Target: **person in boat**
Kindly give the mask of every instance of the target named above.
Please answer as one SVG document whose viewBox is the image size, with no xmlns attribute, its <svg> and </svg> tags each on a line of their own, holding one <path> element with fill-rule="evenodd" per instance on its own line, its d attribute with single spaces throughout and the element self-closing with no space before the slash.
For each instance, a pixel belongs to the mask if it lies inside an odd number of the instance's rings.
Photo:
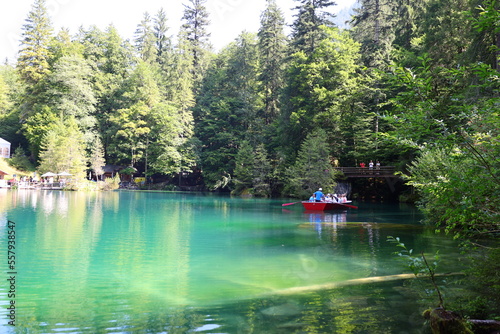
<svg viewBox="0 0 500 334">
<path fill-rule="evenodd" d="M 322 188 L 319 188 L 318 191 L 316 191 L 313 195 L 315 199 L 316 202 L 320 202 L 324 200 L 325 199 L 325 195 L 322 192 Z"/>
<path fill-rule="evenodd" d="M 338 198 L 337 194 L 333 194 L 333 202 L 335 202 L 339 203 L 340 201 L 339 196 Z"/>
</svg>

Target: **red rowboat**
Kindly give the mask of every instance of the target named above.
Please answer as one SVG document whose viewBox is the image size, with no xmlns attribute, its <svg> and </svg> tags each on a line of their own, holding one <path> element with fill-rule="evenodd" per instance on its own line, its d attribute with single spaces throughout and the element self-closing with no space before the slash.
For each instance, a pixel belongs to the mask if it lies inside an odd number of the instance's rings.
<svg viewBox="0 0 500 334">
<path fill-rule="evenodd" d="M 349 201 L 344 203 L 328 202 L 317 202 L 301 201 L 302 204 L 306 210 L 315 211 L 319 211 L 340 210 L 345 210 L 348 208 L 352 208 L 357 209 L 357 207 L 349 204 L 347 204 L 351 202 Z"/>
</svg>

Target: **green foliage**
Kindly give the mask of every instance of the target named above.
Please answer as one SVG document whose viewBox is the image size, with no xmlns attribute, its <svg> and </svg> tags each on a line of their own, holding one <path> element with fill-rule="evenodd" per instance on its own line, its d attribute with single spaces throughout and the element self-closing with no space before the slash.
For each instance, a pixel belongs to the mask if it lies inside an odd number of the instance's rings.
<svg viewBox="0 0 500 334">
<path fill-rule="evenodd" d="M 86 143 L 90 146 L 92 140 L 95 135 L 93 131 L 97 123 L 94 115 L 96 100 L 91 82 L 92 76 L 92 71 L 87 61 L 81 55 L 68 55 L 60 58 L 54 65 L 52 73 L 48 76 L 48 84 L 47 91 L 50 97 L 50 105 L 59 118 L 64 120 L 71 117 L 75 118 L 79 127 L 84 134 Z"/>
<path fill-rule="evenodd" d="M 262 93 L 264 96 L 264 113 L 265 123 L 268 124 L 275 120 L 279 115 L 280 111 L 280 91 L 283 86 L 284 74 L 284 64 L 286 45 L 286 37 L 284 32 L 285 20 L 282 12 L 277 6 L 275 0 L 268 0 L 266 9 L 261 16 L 261 24 L 258 34 L 258 42 L 261 65 L 261 71 L 259 79 L 262 83 Z"/>
<path fill-rule="evenodd" d="M 22 124 L 19 121 L 19 111 L 18 103 L 19 97 L 23 91 L 22 86 L 19 81 L 18 73 L 13 67 L 5 65 L 6 66 L 0 66 L 0 137 L 8 141 L 12 144 L 12 147 L 16 147 L 20 145 L 28 146 L 25 139 L 20 136 Z"/>
<path fill-rule="evenodd" d="M 260 197 L 268 197 L 271 195 L 272 167 L 267 155 L 267 153 L 264 145 L 260 144 L 254 149 L 247 140 L 243 142 L 236 156 L 236 166 L 234 172 L 234 177 L 232 180 L 235 185 L 235 188 L 232 193 L 237 195 L 247 191 L 253 195 Z"/>
<path fill-rule="evenodd" d="M 148 12 L 145 12 L 143 18 L 141 22 L 137 27 L 135 34 L 135 40 L 136 48 L 140 58 L 145 62 L 150 64 L 154 63 L 157 59 L 156 36 L 152 24 L 152 19 Z"/>
<path fill-rule="evenodd" d="M 397 27 L 396 21 L 398 16 L 395 15 L 397 3 L 404 3 L 401 1 L 361 0 L 359 8 L 355 9 L 355 14 L 352 21 L 353 27 L 353 36 L 357 42 L 361 43 L 361 53 L 363 56 L 363 63 L 371 68 L 373 68 L 385 70 L 391 62 L 391 55 Z M 406 24 L 412 24 L 407 21 Z"/>
<path fill-rule="evenodd" d="M 252 187 L 253 183 L 254 156 L 253 148 L 248 141 L 243 141 L 241 145 L 235 158 L 235 166 L 233 182 L 235 183 L 235 188 L 233 192 L 235 194 L 239 194 L 245 190 Z"/>
<path fill-rule="evenodd" d="M 147 123 L 146 118 L 150 110 L 143 101 L 133 105 L 129 108 L 119 109 L 110 119 L 111 126 L 109 130 L 112 133 L 111 138 L 112 141 L 108 147 L 108 154 L 111 154 L 118 162 L 123 163 L 127 161 L 134 166 L 137 160 L 142 159 L 146 148 L 148 134 L 151 130 Z"/>
<path fill-rule="evenodd" d="M 408 180 L 420 193 L 422 200 L 420 205 L 431 221 L 464 240 L 480 235 L 484 236 L 497 229 L 500 221 L 499 215 L 494 207 L 498 205 L 497 197 L 500 190 L 500 181 L 498 173 L 499 133 L 498 103 L 497 98 L 487 97 L 489 90 L 497 86 L 496 79 L 497 74 L 480 66 L 455 70 L 440 69 L 433 66 L 429 58 L 423 57 L 421 66 L 416 73 L 407 69 L 399 69 L 398 77 L 406 89 L 394 99 L 394 111 L 399 110 L 393 117 L 394 125 L 394 134 L 399 137 L 401 143 L 411 142 L 419 156 L 410 164 Z M 478 99 L 476 95 L 469 95 L 471 88 L 457 79 L 475 78 L 475 87 L 485 93 L 484 99 Z"/>
<path fill-rule="evenodd" d="M 35 1 L 23 27 L 21 50 L 19 51 L 18 62 L 17 66 L 21 77 L 27 84 L 32 85 L 36 84 L 50 72 L 49 63 L 50 54 L 49 53 L 49 46 L 52 30 L 50 19 L 48 16 L 45 0 L 35 0 Z"/>
<path fill-rule="evenodd" d="M 264 144 L 259 144 L 256 149 L 254 153 L 253 170 L 253 177 L 252 181 L 253 187 L 253 195 L 261 197 L 270 197 L 272 194 L 273 183 L 276 181 L 274 175 L 273 171 L 273 167 L 268 157 L 268 154 Z"/>
<path fill-rule="evenodd" d="M 2 75 L 0 73 L 0 116 L 4 116 L 9 111 L 11 102 L 9 98 L 9 90 L 7 85 Z"/>
<path fill-rule="evenodd" d="M 23 125 L 23 130 L 26 137 L 30 145 L 30 150 L 37 158 L 39 153 L 42 148 L 44 138 L 55 122 L 57 122 L 58 118 L 50 107 L 46 106 L 41 107 L 35 106 L 38 108 L 34 110 L 32 117 L 31 115 Z"/>
<path fill-rule="evenodd" d="M 119 188 L 120 181 L 120 177 L 117 173 L 115 176 L 111 178 L 107 178 L 103 181 L 98 183 L 101 190 L 108 191 L 115 190 Z"/>
<path fill-rule="evenodd" d="M 408 268 L 412 271 L 415 276 L 428 276 L 430 279 L 438 296 L 439 300 L 438 307 L 444 308 L 444 304 L 443 297 L 440 290 L 439 286 L 437 284 L 435 276 L 437 265 L 438 267 L 439 255 L 439 250 L 434 256 L 434 260 L 430 265 L 428 262 L 423 252 L 418 257 L 412 254 L 414 249 L 408 249 L 405 244 L 401 242 L 399 237 L 388 236 L 387 241 L 394 244 L 402 250 L 394 253 L 404 259 Z"/>
<path fill-rule="evenodd" d="M 336 173 L 332 168 L 326 134 L 323 130 L 317 130 L 307 136 L 306 140 L 302 144 L 295 164 L 287 170 L 287 184 L 285 188 L 284 195 L 294 197 L 303 198 L 307 198 L 321 186 L 327 192 L 333 192 L 336 184 L 335 179 Z"/>
<path fill-rule="evenodd" d="M 399 237 L 388 236 L 387 241 L 394 244 L 397 247 L 401 248 L 401 250 L 394 253 L 403 259 L 406 263 L 406 265 L 412 272 L 415 276 L 422 275 L 426 275 L 431 272 L 435 272 L 437 268 L 439 259 L 439 252 L 435 253 L 434 260 L 431 266 L 428 265 L 422 256 L 418 256 L 413 254 L 413 249 L 408 249 L 405 244 L 401 242 Z"/>
<path fill-rule="evenodd" d="M 500 227 L 500 215 L 497 208 L 499 204 L 498 197 L 500 193 L 500 185 L 484 167 L 478 164 L 477 160 L 473 159 L 465 152 L 458 149 L 426 149 L 422 155 L 413 162 L 409 170 L 408 182 L 418 190 L 421 197 L 420 206 L 427 216 L 429 220 L 435 222 L 438 227 L 444 227 L 446 231 L 463 240 L 474 240 L 478 237 L 482 238 L 495 231 Z"/>
<path fill-rule="evenodd" d="M 333 25 L 331 19 L 333 15 L 328 11 L 329 7 L 334 6 L 335 2 L 328 0 L 294 0 L 301 3 L 294 9 L 297 9 L 296 19 L 292 25 L 292 38 L 293 52 L 301 51 L 308 55 L 314 52 L 316 47 L 324 37 L 324 31 L 319 27 L 324 26 L 332 27 Z"/>
<path fill-rule="evenodd" d="M 252 143 L 257 143 L 262 140 L 261 135 L 262 131 L 260 127 L 263 123 L 259 115 L 262 108 L 262 100 L 258 90 L 258 70 L 257 43 L 253 34 L 242 34 L 238 40 L 223 50 L 213 62 L 207 73 L 199 94 L 194 114 L 195 118 L 195 135 L 203 144 L 201 155 L 202 165 L 205 175 L 205 182 L 210 186 L 234 173 L 235 163 L 235 158 L 242 141 L 247 140 Z"/>
<path fill-rule="evenodd" d="M 125 168 L 120 171 L 120 174 L 128 175 L 132 175 L 137 172 L 137 169 L 132 166 L 129 166 Z"/>
<path fill-rule="evenodd" d="M 181 29 L 182 38 L 185 38 L 187 45 L 186 44 L 189 53 L 192 57 L 193 78 L 196 83 L 200 83 L 209 64 L 210 54 L 209 34 L 207 28 L 210 22 L 209 19 L 209 14 L 205 5 L 206 0 L 189 0 L 189 5 L 184 5 L 184 13 L 182 19 L 184 22 Z"/>
<path fill-rule="evenodd" d="M 364 73 L 359 65 L 360 58 L 359 45 L 353 41 L 347 32 L 342 32 L 337 29 L 323 27 L 324 39 L 319 41 L 314 53 L 309 57 L 303 52 L 295 53 L 291 58 L 287 75 L 288 80 L 285 94 L 289 100 L 283 115 L 284 119 L 280 126 L 283 137 L 283 146 L 297 149 L 307 134 L 316 129 L 324 129 L 328 135 L 327 141 L 333 145 L 330 153 L 336 157 L 341 157 L 353 164 L 356 158 L 371 149 L 371 140 L 373 116 L 367 103 L 374 94 L 369 87 L 372 79 Z"/>
<path fill-rule="evenodd" d="M 96 136 L 93 141 L 89 160 L 90 162 L 90 167 L 94 172 L 96 176 L 96 180 L 99 180 L 101 175 L 105 173 L 104 172 L 103 168 L 105 165 L 104 153 L 104 149 L 101 141 L 99 137 Z"/>
<path fill-rule="evenodd" d="M 425 19 L 422 23 L 425 33 L 424 45 L 431 57 L 436 60 L 439 64 L 450 68 L 463 63 L 468 48 L 474 48 L 477 46 L 472 44 L 474 40 L 471 27 L 473 23 L 468 19 L 471 1 L 469 0 L 442 0 L 438 1 L 434 0 L 429 2 L 427 9 L 428 13 L 432 13 L 432 15 L 426 15 Z"/>
<path fill-rule="evenodd" d="M 149 166 L 153 172 L 165 174 L 177 173 L 192 167 L 195 159 L 189 144 L 192 136 L 192 113 L 177 104 L 166 102 L 157 81 L 154 67 L 145 62 L 140 62 L 125 84 L 126 89 L 123 93 L 124 106 L 109 116 L 107 136 L 110 140 L 106 151 L 117 163 L 130 163 L 134 166 L 138 163 L 144 163 L 146 171 Z"/>
<path fill-rule="evenodd" d="M 72 174 L 72 178 L 77 182 L 85 177 L 86 173 L 87 158 L 85 152 L 85 146 L 83 134 L 79 129 L 75 120 L 70 118 L 64 122 L 60 120 L 53 123 L 51 128 L 47 132 L 44 137 L 40 154 L 40 164 L 38 168 L 40 174 L 47 172 L 52 172 L 56 173 L 65 172 Z"/>
<path fill-rule="evenodd" d="M 24 150 L 21 146 L 20 146 L 16 148 L 9 161 L 9 165 L 21 171 L 34 171 L 35 169 L 33 165 L 27 156 Z"/>
<path fill-rule="evenodd" d="M 477 319 L 500 319 L 500 280 L 497 278 L 500 271 L 500 248 L 484 248 L 474 254 L 474 260 L 471 266 L 467 271 L 471 278 L 468 283 L 468 286 L 472 287 L 473 294 L 467 301 L 461 300 L 467 304 L 467 312 Z M 482 298 L 479 296 L 488 296 L 488 298 Z"/>
<path fill-rule="evenodd" d="M 152 108 L 150 115 L 151 131 L 150 136 L 155 145 L 151 145 L 150 150 L 151 168 L 153 172 L 169 175 L 189 170 L 193 167 L 197 158 L 197 154 L 194 147 L 195 141 L 192 140 L 192 133 L 191 124 L 186 118 L 192 114 L 186 114 L 185 117 L 179 112 L 178 106 L 166 103 L 161 103 Z M 188 122 L 185 126 L 182 122 Z"/>
</svg>

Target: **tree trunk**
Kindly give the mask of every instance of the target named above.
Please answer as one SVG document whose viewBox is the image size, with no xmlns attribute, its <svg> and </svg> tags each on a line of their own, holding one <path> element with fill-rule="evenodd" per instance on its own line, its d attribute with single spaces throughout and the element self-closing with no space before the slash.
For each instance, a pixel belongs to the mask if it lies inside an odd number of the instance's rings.
<svg viewBox="0 0 500 334">
<path fill-rule="evenodd" d="M 433 334 L 454 334 L 461 333 L 465 334 L 474 333 L 469 329 L 467 328 L 466 321 L 456 313 L 452 311 L 448 311 L 440 307 L 435 309 L 426 311 L 424 314 L 425 318 L 429 319 L 431 329 Z"/>
</svg>

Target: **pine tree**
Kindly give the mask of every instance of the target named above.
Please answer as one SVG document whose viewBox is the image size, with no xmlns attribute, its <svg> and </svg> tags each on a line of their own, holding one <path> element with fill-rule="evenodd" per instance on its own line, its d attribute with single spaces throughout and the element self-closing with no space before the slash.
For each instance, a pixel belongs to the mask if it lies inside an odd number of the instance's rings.
<svg viewBox="0 0 500 334">
<path fill-rule="evenodd" d="M 94 139 L 91 151 L 90 160 L 90 167 L 94 172 L 97 180 L 101 179 L 100 178 L 104 173 L 103 167 L 105 166 L 104 150 L 101 139 L 96 135 Z"/>
<path fill-rule="evenodd" d="M 193 77 L 196 83 L 200 83 L 204 73 L 207 68 L 209 60 L 209 54 L 211 50 L 211 46 L 209 42 L 210 33 L 208 33 L 207 28 L 210 23 L 209 18 L 209 14 L 205 6 L 206 0 L 189 0 L 190 5 L 184 5 L 184 13 L 182 19 L 184 23 L 181 28 L 187 41 L 189 44 L 189 50 L 192 56 L 193 72 Z"/>
<path fill-rule="evenodd" d="M 252 187 L 253 183 L 253 179 L 254 155 L 253 148 L 248 141 L 243 141 L 241 144 L 235 157 L 235 165 L 233 181 L 235 184 L 235 189 L 233 193 L 236 195 L 239 195 L 246 190 Z"/>
<path fill-rule="evenodd" d="M 153 74 L 153 70 L 151 65 L 143 61 L 139 61 L 138 65 L 126 82 L 124 86 L 125 91 L 121 97 L 124 101 L 123 108 L 121 108 L 109 116 L 109 126 L 107 130 L 107 135 L 110 136 L 110 142 L 107 148 L 108 154 L 112 155 L 113 160 L 119 163 L 130 163 L 133 167 L 138 160 L 143 160 L 149 143 L 149 134 L 151 131 L 151 125 L 148 119 L 150 117 L 151 109 L 162 101 L 161 93 Z"/>
<path fill-rule="evenodd" d="M 9 96 L 9 89 L 3 77 L 0 72 L 0 117 L 1 117 L 8 113 L 11 103 Z"/>
<path fill-rule="evenodd" d="M 168 36 L 168 32 L 169 28 L 167 24 L 167 17 L 165 12 L 162 7 L 158 12 L 153 21 L 154 21 L 153 29 L 156 43 L 156 51 L 159 63 L 161 64 L 165 62 L 165 59 L 169 59 L 171 57 L 172 49 L 172 40 L 171 36 Z"/>
<path fill-rule="evenodd" d="M 194 93 L 195 80 L 194 73 L 193 56 L 191 52 L 191 44 L 188 39 L 186 31 L 180 30 L 178 38 L 178 44 L 174 54 L 174 63 L 171 83 L 173 84 L 171 100 L 180 105 L 181 109 L 186 111 L 193 107 L 195 98 Z"/>
<path fill-rule="evenodd" d="M 425 35 L 424 43 L 430 57 L 436 61 L 437 66 L 453 67 L 460 66 L 463 64 L 469 48 L 476 47 L 470 44 L 474 39 L 471 32 L 472 20 L 468 19 L 470 7 L 470 0 L 446 0 L 438 1 L 434 0 L 428 2 L 427 12 L 433 15 L 425 15 L 422 25 L 423 32 Z"/>
<path fill-rule="evenodd" d="M 137 27 L 135 34 L 135 43 L 139 56 L 143 61 L 153 64 L 157 59 L 157 53 L 156 42 L 157 44 L 155 33 L 152 26 L 152 20 L 148 12 L 145 12 L 143 18 L 141 22 Z"/>
<path fill-rule="evenodd" d="M 45 0 L 35 0 L 32 9 L 29 13 L 23 28 L 21 46 L 19 53 L 17 66 L 21 77 L 28 85 L 35 85 L 45 76 L 50 72 L 49 59 L 50 58 L 49 47 L 51 36 L 53 30 L 51 24 L 48 14 Z"/>
<path fill-rule="evenodd" d="M 263 107 L 258 84 L 258 56 L 256 39 L 254 34 L 242 33 L 235 42 L 231 44 L 219 53 L 210 66 L 199 92 L 195 109 L 195 135 L 203 143 L 202 158 L 204 162 L 203 168 L 207 184 L 211 185 L 233 173 L 235 166 L 235 157 L 243 140 L 248 140 L 251 144 L 260 143 L 262 139 L 261 120 L 257 116 Z"/>
<path fill-rule="evenodd" d="M 396 20 L 394 28 L 395 36 L 394 44 L 402 47 L 407 50 L 413 50 L 413 40 L 416 38 L 420 38 L 422 33 L 421 28 L 421 24 L 425 11 L 425 6 L 428 0 L 402 0 L 396 2 L 395 12 Z"/>
<path fill-rule="evenodd" d="M 307 54 L 311 54 L 315 49 L 319 41 L 323 39 L 323 35 L 320 29 L 320 26 L 324 25 L 328 27 L 334 26 L 332 19 L 334 15 L 327 11 L 328 8 L 335 5 L 335 2 L 328 0 L 293 0 L 301 3 L 302 4 L 294 8 L 299 12 L 295 15 L 296 19 L 292 26 L 292 44 L 293 48 L 292 52 L 303 51 Z"/>
<path fill-rule="evenodd" d="M 370 68 L 386 69 L 391 63 L 390 55 L 395 37 L 395 32 L 393 27 L 395 24 L 395 3 L 389 0 L 360 0 L 360 7 L 358 8 L 352 22 L 353 28 L 353 38 L 361 44 L 361 52 L 364 57 L 364 64 Z"/>
<path fill-rule="evenodd" d="M 234 47 L 233 52 L 227 63 L 227 74 L 228 95 L 234 98 L 233 103 L 234 109 L 234 113 L 238 115 L 242 126 L 246 134 L 246 139 L 253 143 L 257 141 L 256 138 L 260 138 L 262 134 L 262 100 L 259 91 L 259 84 L 258 80 L 259 74 L 259 62 L 257 42 L 254 34 L 243 32 L 238 37 L 233 45 Z"/>
<path fill-rule="evenodd" d="M 97 102 L 95 105 L 95 115 L 102 141 L 106 152 L 108 147 L 111 143 L 111 135 L 108 130 L 111 125 L 110 119 L 115 112 L 120 109 L 126 107 L 125 101 L 122 96 L 126 79 L 130 74 L 130 65 L 132 61 L 133 47 L 120 37 L 115 27 L 111 25 L 104 32 L 95 27 L 86 30 L 80 29 L 76 39 L 79 44 L 83 46 L 83 55 L 87 63 L 92 70 L 91 79 L 94 95 Z"/>
<path fill-rule="evenodd" d="M 295 164 L 287 170 L 288 178 L 285 190 L 285 195 L 289 196 L 307 198 L 320 187 L 332 192 L 335 186 L 335 173 L 330 162 L 331 160 L 327 140 L 326 132 L 323 130 L 318 130 L 309 134 L 301 145 Z"/>
<path fill-rule="evenodd" d="M 169 29 L 167 25 L 167 19 L 166 14 L 162 8 L 158 12 L 154 19 L 154 27 L 153 27 L 156 40 L 157 62 L 159 64 L 160 74 L 159 78 L 166 100 L 170 101 L 174 101 L 176 97 L 179 84 L 180 76 L 177 75 L 178 69 L 184 63 L 180 60 L 180 64 L 176 61 L 176 55 L 174 46 L 172 42 L 172 37 L 168 35 Z"/>
<path fill-rule="evenodd" d="M 261 73 L 259 78 L 262 83 L 262 89 L 264 96 L 264 115 L 265 123 L 269 124 L 276 119 L 280 111 L 279 99 L 280 93 L 283 87 L 284 64 L 286 45 L 286 37 L 284 32 L 285 20 L 282 12 L 277 6 L 275 0 L 267 0 L 267 7 L 261 16 L 261 25 L 258 33 L 259 41 L 259 53 L 261 61 Z"/>
<path fill-rule="evenodd" d="M 252 181 L 253 187 L 253 195 L 261 197 L 267 197 L 271 196 L 271 184 L 272 180 L 271 176 L 272 172 L 272 167 L 270 161 L 269 161 L 267 152 L 264 144 L 259 144 L 256 148 L 254 153 L 253 166 L 253 177 Z"/>
</svg>

